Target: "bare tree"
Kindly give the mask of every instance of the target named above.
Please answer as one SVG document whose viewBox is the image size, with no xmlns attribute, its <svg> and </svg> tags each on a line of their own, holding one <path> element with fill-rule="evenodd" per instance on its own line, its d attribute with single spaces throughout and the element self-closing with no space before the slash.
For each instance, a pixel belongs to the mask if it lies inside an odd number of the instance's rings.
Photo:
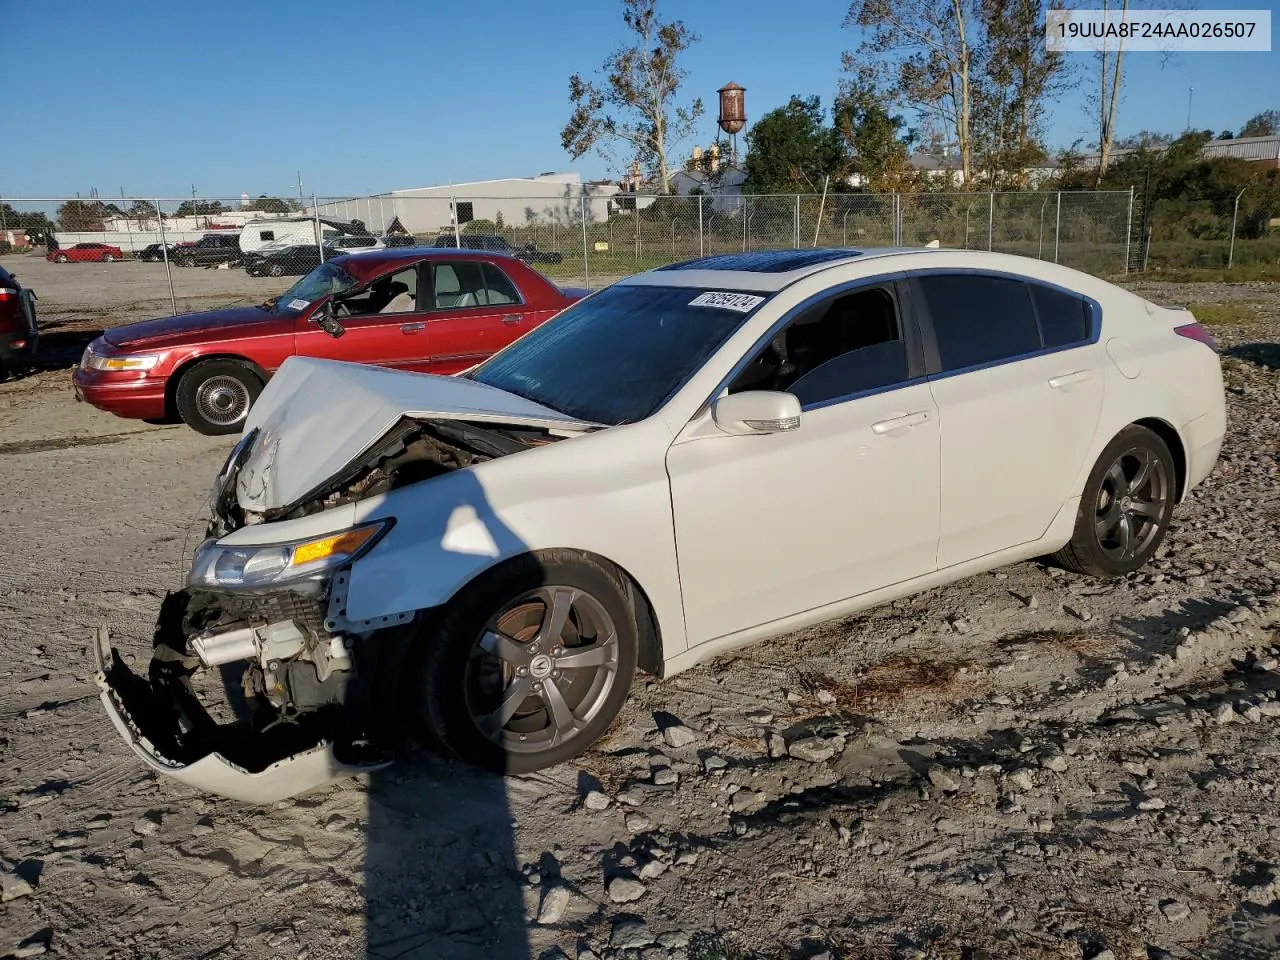
<svg viewBox="0 0 1280 960">
<path fill-rule="evenodd" d="M 1108 167 L 1115 137 L 1115 122 L 1120 100 L 1120 92 L 1123 81 L 1124 39 L 1118 37 L 1111 44 L 1104 39 L 1102 48 L 1097 54 L 1099 70 L 1099 85 L 1097 99 L 1099 113 L 1097 182 L 1101 181 Z M 1130 0 L 1120 0 L 1120 9 L 1122 18 L 1130 8 Z M 1115 9 L 1115 4 L 1108 0 L 1102 0 L 1102 10 Z"/>
<path fill-rule="evenodd" d="M 621 140 L 633 155 L 657 175 L 660 193 L 668 193 L 668 150 L 690 135 L 704 109 L 700 98 L 686 105 L 677 105 L 677 95 L 687 72 L 677 66 L 678 56 L 700 39 L 679 20 L 664 22 L 657 17 L 657 0 L 623 0 L 623 20 L 634 42 L 615 51 L 601 64 L 602 83 L 594 83 L 575 73 L 569 79 L 572 114 L 561 133 L 562 146 L 575 160 L 594 148 L 608 157 L 613 146 Z"/>
<path fill-rule="evenodd" d="M 866 29 L 867 35 L 856 51 L 843 54 L 845 71 L 857 74 L 859 88 L 880 88 L 891 102 L 927 115 L 938 115 L 955 136 L 964 186 L 972 186 L 974 147 L 972 125 L 975 90 L 976 35 L 981 25 L 977 0 L 854 0 L 845 19 L 845 27 Z"/>
<path fill-rule="evenodd" d="M 1043 0 L 982 0 L 980 5 L 983 39 L 974 110 L 975 143 L 987 172 L 988 183 L 1022 187 L 1027 185 L 1025 170 L 1045 155 L 1040 140 L 1045 107 L 1064 88 L 1067 61 L 1063 54 L 1047 50 L 1044 26 L 1047 9 Z"/>
</svg>

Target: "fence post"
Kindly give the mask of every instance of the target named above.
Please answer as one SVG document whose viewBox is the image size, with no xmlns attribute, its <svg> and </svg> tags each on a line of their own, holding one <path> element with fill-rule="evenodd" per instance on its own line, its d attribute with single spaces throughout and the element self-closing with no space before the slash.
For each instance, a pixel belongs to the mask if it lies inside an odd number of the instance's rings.
<svg viewBox="0 0 1280 960">
<path fill-rule="evenodd" d="M 1134 188 L 1131 184 L 1129 196 L 1125 243 L 1125 261 L 1124 272 L 1128 274 L 1130 267 L 1130 251 L 1132 227 L 1132 218 L 1134 199 Z"/>
<path fill-rule="evenodd" d="M 160 235 L 161 247 L 169 289 L 171 301 L 171 316 L 177 316 L 176 302 L 171 265 L 168 254 L 162 211 L 159 200 L 154 200 L 153 205 L 156 211 Z"/>
<path fill-rule="evenodd" d="M 993 248 L 993 231 L 994 209 L 994 190 L 989 193 L 989 211 L 988 234 L 988 252 L 991 252 Z"/>
<path fill-rule="evenodd" d="M 793 249 L 799 249 L 800 231 L 800 194 L 795 194 L 794 214 Z"/>
<path fill-rule="evenodd" d="M 900 193 L 895 191 L 892 195 L 892 210 L 893 222 L 892 227 L 895 245 L 902 247 L 903 243 L 901 197 Z"/>
<path fill-rule="evenodd" d="M 581 199 L 581 218 L 583 259 L 584 271 L 584 286 L 590 290 L 589 259 L 587 241 L 587 205 L 586 188 L 584 184 Z"/>
<path fill-rule="evenodd" d="M 1058 264 L 1059 258 L 1059 249 L 1061 216 L 1061 191 L 1058 191 L 1056 201 L 1055 231 L 1054 252 L 1054 262 Z"/>
<path fill-rule="evenodd" d="M 742 241 L 742 252 L 746 253 L 748 234 L 749 204 L 749 199 L 744 197 L 742 207 L 743 230 Z"/>
<path fill-rule="evenodd" d="M 641 244 L 639 222 L 639 196 L 633 193 L 633 212 L 634 234 L 634 249 L 635 259 L 638 265 L 641 255 Z"/>
<path fill-rule="evenodd" d="M 317 199 L 314 193 L 312 198 L 313 204 L 314 223 L 316 232 L 316 240 L 319 263 L 324 263 L 324 251 L 322 239 L 322 228 Z"/>
<path fill-rule="evenodd" d="M 673 217 L 671 224 L 671 247 L 673 262 L 676 256 L 676 228 L 677 222 Z"/>
<path fill-rule="evenodd" d="M 847 219 L 850 211 L 847 208 L 844 212 L 842 219 L 842 247 L 848 247 L 847 232 Z"/>
<path fill-rule="evenodd" d="M 698 193 L 698 217 L 699 239 L 699 257 L 705 256 L 704 247 L 703 201 L 703 195 Z"/>
<path fill-rule="evenodd" d="M 1244 187 L 1235 197 L 1229 249 L 1229 254 L 1227 268 L 1231 269 L 1233 265 L 1234 248 L 1234 244 L 1236 233 L 1238 210 L 1240 199 L 1243 193 L 1248 187 Z"/>
</svg>

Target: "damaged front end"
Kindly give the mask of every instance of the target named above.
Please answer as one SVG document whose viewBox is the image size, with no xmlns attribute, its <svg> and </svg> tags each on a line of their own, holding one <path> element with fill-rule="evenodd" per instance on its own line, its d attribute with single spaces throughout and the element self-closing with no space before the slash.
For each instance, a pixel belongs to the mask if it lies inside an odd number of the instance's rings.
<svg viewBox="0 0 1280 960">
<path fill-rule="evenodd" d="M 346 505 L 558 439 L 546 429 L 404 416 L 331 477 L 290 501 L 250 510 L 262 503 L 243 488 L 262 479 L 252 468 L 264 433 L 254 428 L 237 444 L 213 485 L 208 536 L 196 551 L 185 589 L 168 595 L 162 605 L 145 678 L 133 672 L 102 630 L 95 645 L 102 700 L 116 728 L 147 766 L 203 790 L 249 802 L 269 802 L 301 793 L 344 776 L 385 766 L 404 735 L 401 713 L 410 650 L 422 614 L 400 612 L 358 623 L 348 619 L 345 599 L 350 568 L 396 524 L 391 517 L 343 527 Z M 277 541 L 268 531 L 297 529 L 300 522 L 327 532 Z M 315 523 L 327 510 L 339 529 Z"/>
</svg>

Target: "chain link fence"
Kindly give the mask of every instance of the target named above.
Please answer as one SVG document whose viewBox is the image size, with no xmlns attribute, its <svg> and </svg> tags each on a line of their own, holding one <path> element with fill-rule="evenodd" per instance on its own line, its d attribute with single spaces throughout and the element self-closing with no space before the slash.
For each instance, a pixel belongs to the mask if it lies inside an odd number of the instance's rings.
<svg viewBox="0 0 1280 960">
<path fill-rule="evenodd" d="M 60 198 L 0 200 L 0 253 L 7 268 L 28 273 L 46 308 L 119 321 L 263 301 L 277 295 L 319 263 L 338 255 L 397 246 L 467 247 L 517 256 L 564 286 L 597 288 L 633 273 L 700 256 L 775 248 L 921 246 L 936 241 L 941 247 L 1002 252 L 1034 257 L 1110 277 L 1146 267 L 1209 266 L 1280 256 L 1280 242 L 1263 221 L 1233 222 L 1231 204 L 1155 205 L 1143 212 L 1132 191 L 885 194 L 645 196 L 595 193 L 567 183 L 559 194 L 539 197 L 453 196 L 439 189 L 373 197 L 308 197 L 298 200 L 260 198 L 247 209 L 243 198 L 105 199 Z"/>
</svg>

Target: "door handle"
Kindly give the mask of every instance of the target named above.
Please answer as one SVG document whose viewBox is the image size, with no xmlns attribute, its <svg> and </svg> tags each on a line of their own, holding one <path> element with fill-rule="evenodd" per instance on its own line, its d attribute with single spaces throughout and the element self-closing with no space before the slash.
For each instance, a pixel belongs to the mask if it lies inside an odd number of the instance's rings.
<svg viewBox="0 0 1280 960">
<path fill-rule="evenodd" d="M 920 411 L 872 423 L 871 429 L 874 433 L 880 435 L 886 434 L 920 425 L 928 421 L 930 417 L 928 411 Z"/>
<path fill-rule="evenodd" d="M 414 322 L 400 325 L 400 331 L 404 334 L 409 335 L 418 333 L 424 329 L 424 324 L 420 322 Z"/>
<path fill-rule="evenodd" d="M 502 322 L 507 325 L 513 325 L 517 324 L 523 320 L 523 315 L 519 314 L 510 314 L 502 316 Z"/>
<path fill-rule="evenodd" d="M 1062 389 L 1078 383 L 1084 382 L 1092 378 L 1093 374 L 1093 370 L 1079 370 L 1073 372 L 1054 377 L 1048 380 L 1048 385 L 1054 389 Z"/>
</svg>

